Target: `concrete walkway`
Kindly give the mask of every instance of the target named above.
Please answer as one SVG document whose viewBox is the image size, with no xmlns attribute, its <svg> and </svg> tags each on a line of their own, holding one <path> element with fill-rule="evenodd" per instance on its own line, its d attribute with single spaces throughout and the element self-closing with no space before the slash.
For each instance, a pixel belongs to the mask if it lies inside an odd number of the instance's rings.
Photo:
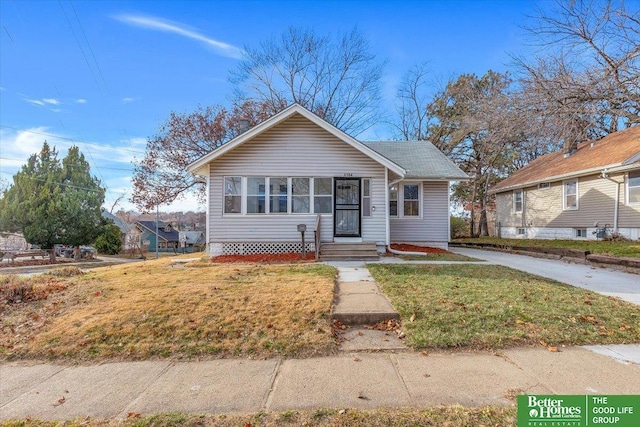
<svg viewBox="0 0 640 427">
<path fill-rule="evenodd" d="M 569 263 L 562 261 L 494 251 L 460 248 L 450 248 L 451 252 L 484 260 L 494 264 L 502 265 L 533 274 L 552 279 L 574 286 L 582 288 L 609 296 L 617 297 L 623 300 L 640 305 L 640 275 L 604 268 L 599 268 L 588 265 Z"/>
<path fill-rule="evenodd" d="M 415 353 L 351 353 L 332 357 L 285 360 L 222 360 L 195 362 L 150 361 L 100 364 L 96 366 L 67 366 L 48 364 L 9 363 L 0 365 L 0 420 L 34 418 L 49 420 L 66 420 L 79 417 L 106 418 L 126 418 L 128 413 L 150 414 L 173 411 L 189 413 L 248 413 L 262 411 L 319 408 L 353 408 L 406 407 L 459 404 L 466 406 L 514 404 L 513 397 L 519 393 L 548 394 L 640 394 L 640 365 L 620 363 L 608 357 L 579 348 L 564 348 L 556 354 L 540 348 L 527 348 L 488 353 L 437 353 L 426 355 Z"/>
</svg>

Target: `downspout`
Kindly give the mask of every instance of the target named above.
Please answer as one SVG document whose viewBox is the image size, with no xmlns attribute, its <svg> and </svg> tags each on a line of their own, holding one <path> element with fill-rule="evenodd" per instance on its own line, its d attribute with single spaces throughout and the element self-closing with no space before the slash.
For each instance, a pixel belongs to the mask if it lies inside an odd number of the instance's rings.
<svg viewBox="0 0 640 427">
<path fill-rule="evenodd" d="M 385 167 L 385 211 L 384 209 L 385 215 L 385 221 L 386 233 L 385 237 L 386 241 L 385 242 L 385 246 L 390 247 L 390 223 L 389 200 L 389 189 L 391 184 L 388 181 L 389 176 L 388 175 L 388 169 L 389 168 Z"/>
<path fill-rule="evenodd" d="M 211 196 L 210 192 L 211 178 L 211 170 L 210 172 L 211 165 L 209 164 L 207 168 L 207 176 L 205 177 L 206 187 L 206 195 L 205 234 L 205 256 L 208 256 L 210 253 L 210 200 Z M 224 202 L 224 181 L 223 183 L 223 204 Z"/>
<path fill-rule="evenodd" d="M 613 231 L 616 232 L 618 231 L 619 204 L 620 200 L 620 182 L 609 177 L 607 169 L 603 169 L 601 173 L 601 177 L 610 181 L 614 182 L 616 185 L 616 190 L 614 210 L 613 227 Z"/>
<path fill-rule="evenodd" d="M 447 218 L 448 222 L 448 233 L 447 242 L 448 244 L 451 240 L 451 214 L 450 187 L 451 181 L 447 181 L 448 185 L 448 190 L 447 192 L 448 200 L 447 204 L 448 208 L 448 214 Z M 448 246 L 447 244 L 447 248 L 448 250 Z"/>
</svg>

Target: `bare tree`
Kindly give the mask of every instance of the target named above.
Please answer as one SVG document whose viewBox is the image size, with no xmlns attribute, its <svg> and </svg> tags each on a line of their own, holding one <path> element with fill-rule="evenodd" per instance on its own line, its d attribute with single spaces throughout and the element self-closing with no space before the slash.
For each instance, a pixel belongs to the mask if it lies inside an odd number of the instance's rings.
<svg viewBox="0 0 640 427">
<path fill-rule="evenodd" d="M 159 204 L 172 202 L 186 192 L 193 191 L 204 199 L 204 183 L 186 171 L 188 165 L 241 133 L 242 129 L 241 120 L 248 120 L 250 125 L 254 125 L 266 119 L 269 115 L 264 104 L 246 101 L 230 111 L 220 106 L 199 107 L 195 112 L 180 114 L 173 112 L 154 137 L 148 139 L 144 158 L 134 164 L 133 193 L 131 200 L 138 208 L 145 212 L 152 210 Z"/>
<path fill-rule="evenodd" d="M 356 28 L 335 38 L 318 35 L 311 30 L 291 27 L 278 37 L 273 37 L 260 44 L 257 48 L 245 47 L 245 58 L 231 74 L 230 80 L 236 89 L 235 99 L 242 101 L 249 99 L 266 104 L 271 114 L 280 111 L 283 105 L 298 103 L 348 134 L 357 135 L 376 123 L 380 92 L 379 84 L 385 63 L 377 60 L 368 43 Z"/>
<path fill-rule="evenodd" d="M 399 132 L 402 139 L 407 140 L 424 140 L 427 136 L 430 119 L 427 108 L 428 104 L 427 91 L 428 91 L 426 79 L 428 75 L 428 68 L 427 63 L 422 63 L 414 66 L 404 74 L 397 92 L 397 103 L 396 108 L 398 116 L 398 122 L 394 125 Z"/>
<path fill-rule="evenodd" d="M 538 54 L 530 58 L 516 57 L 516 64 L 523 73 L 521 81 L 523 92 L 528 94 L 530 106 L 539 114 L 547 117 L 546 125 L 568 144 L 592 137 L 600 137 L 624 127 L 640 124 L 640 3 L 615 0 L 598 1 L 592 0 L 556 0 L 548 10 L 538 9 L 532 24 L 524 28 L 532 41 L 539 49 Z"/>
<path fill-rule="evenodd" d="M 429 139 L 472 177 L 471 181 L 457 184 L 454 190 L 454 198 L 463 204 L 471 214 L 471 236 L 489 235 L 487 211 L 492 203 L 489 194 L 490 187 L 513 168 L 513 160 L 519 158 L 522 151 L 527 149 L 532 140 L 528 134 L 527 117 L 520 107 L 512 90 L 512 82 L 508 75 L 490 71 L 480 78 L 474 75 L 462 75 L 455 80 L 448 83 L 446 88 L 436 96 L 429 105 L 429 113 L 435 121 L 429 128 Z"/>
</svg>

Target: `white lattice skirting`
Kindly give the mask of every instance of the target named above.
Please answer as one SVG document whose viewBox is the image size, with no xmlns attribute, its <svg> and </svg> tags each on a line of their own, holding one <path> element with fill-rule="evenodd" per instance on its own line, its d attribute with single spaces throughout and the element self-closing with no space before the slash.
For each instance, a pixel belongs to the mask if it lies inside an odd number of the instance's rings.
<svg viewBox="0 0 640 427">
<path fill-rule="evenodd" d="M 210 243 L 210 254 L 214 256 L 219 255 L 249 255 L 271 253 L 282 253 L 301 252 L 301 242 L 227 242 L 223 243 Z M 315 244 L 312 242 L 305 242 L 306 252 L 315 251 Z"/>
</svg>

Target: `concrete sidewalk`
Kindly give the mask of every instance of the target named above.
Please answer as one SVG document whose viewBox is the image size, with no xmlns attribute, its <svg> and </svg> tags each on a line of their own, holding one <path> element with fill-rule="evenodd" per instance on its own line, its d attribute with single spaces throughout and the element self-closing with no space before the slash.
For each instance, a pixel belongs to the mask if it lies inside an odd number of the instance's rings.
<svg viewBox="0 0 640 427">
<path fill-rule="evenodd" d="M 608 357 L 580 348 L 564 348 L 556 354 L 538 347 L 494 352 L 416 354 L 351 353 L 332 357 L 286 360 L 220 360 L 197 362 L 152 361 L 111 363 L 94 366 L 66 366 L 46 364 L 7 363 L 0 365 L 0 420 L 34 418 L 49 420 L 64 420 L 88 416 L 94 418 L 126 417 L 131 412 L 147 415 L 173 411 L 189 413 L 227 413 L 319 408 L 323 407 L 348 408 L 405 407 L 460 404 L 466 406 L 514 404 L 513 397 L 520 393 L 557 394 L 640 394 L 640 365 L 618 362 Z"/>
</svg>

